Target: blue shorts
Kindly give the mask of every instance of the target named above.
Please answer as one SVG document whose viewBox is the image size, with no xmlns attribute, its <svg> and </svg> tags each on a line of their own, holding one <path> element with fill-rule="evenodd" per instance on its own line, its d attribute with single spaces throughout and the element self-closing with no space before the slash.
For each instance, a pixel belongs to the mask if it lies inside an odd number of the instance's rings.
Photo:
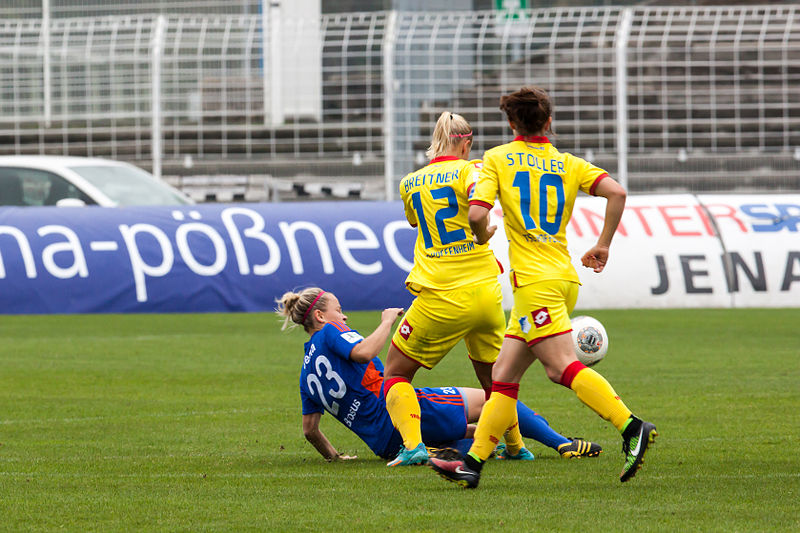
<svg viewBox="0 0 800 533">
<path fill-rule="evenodd" d="M 440 445 L 453 442 L 463 438 L 467 428 L 467 407 L 465 399 L 458 387 L 445 387 L 443 388 L 421 388 L 415 389 L 421 410 L 421 426 L 423 442 L 428 446 L 438 447 Z M 403 445 L 403 439 L 395 428 L 393 434 L 382 457 L 390 459 L 395 457 Z"/>
</svg>

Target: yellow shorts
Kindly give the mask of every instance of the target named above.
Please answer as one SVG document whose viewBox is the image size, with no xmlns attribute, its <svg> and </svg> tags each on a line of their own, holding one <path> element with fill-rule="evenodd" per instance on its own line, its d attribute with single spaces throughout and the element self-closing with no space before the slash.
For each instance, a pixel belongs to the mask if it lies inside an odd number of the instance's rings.
<svg viewBox="0 0 800 533">
<path fill-rule="evenodd" d="M 392 337 L 392 343 L 401 353 L 429 369 L 433 367 L 463 338 L 471 359 L 485 363 L 495 363 L 502 342 L 505 325 L 505 317 L 502 307 L 502 294 L 499 282 L 494 278 L 461 288 L 447 291 L 422 288 L 419 292 L 413 291 L 417 296 Z"/>
<path fill-rule="evenodd" d="M 506 330 L 505 336 L 522 340 L 531 346 L 544 339 L 571 331 L 571 322 L 569 317 L 573 310 L 578 296 L 579 283 L 565 280 L 547 280 L 529 284 L 514 289 L 514 303 Z"/>
</svg>

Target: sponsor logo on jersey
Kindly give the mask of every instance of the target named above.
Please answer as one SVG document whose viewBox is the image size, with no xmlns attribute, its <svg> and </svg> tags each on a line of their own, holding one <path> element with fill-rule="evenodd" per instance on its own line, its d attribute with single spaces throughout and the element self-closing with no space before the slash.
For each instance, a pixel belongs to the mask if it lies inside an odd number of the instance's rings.
<svg viewBox="0 0 800 533">
<path fill-rule="evenodd" d="M 410 326 L 406 320 L 404 320 L 401 325 L 399 329 L 399 332 L 402 337 L 407 341 L 409 337 L 413 331 L 413 328 Z"/>
<path fill-rule="evenodd" d="M 531 314 L 535 325 L 538 328 L 542 327 L 552 322 L 551 317 L 547 308 L 544 307 L 539 309 L 532 312 Z"/>
<path fill-rule="evenodd" d="M 348 331 L 340 335 L 346 341 L 352 344 L 364 339 L 363 336 L 358 333 L 359 332 L 353 331 Z"/>
</svg>

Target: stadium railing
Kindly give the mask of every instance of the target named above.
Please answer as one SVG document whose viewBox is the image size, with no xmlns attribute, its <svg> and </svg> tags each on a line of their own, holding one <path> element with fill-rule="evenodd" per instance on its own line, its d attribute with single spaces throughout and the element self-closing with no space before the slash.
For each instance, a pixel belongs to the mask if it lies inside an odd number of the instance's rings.
<svg viewBox="0 0 800 533">
<path fill-rule="evenodd" d="M 270 20 L 259 15 L 132 14 L 85 18 L 52 18 L 47 29 L 38 18 L 0 20 L 0 70 L 5 84 L 0 101 L 0 153 L 91 155 L 127 160 L 179 182 L 189 176 L 249 176 L 254 183 L 268 176 L 293 184 L 284 197 L 321 187 L 310 196 L 326 198 L 326 191 L 356 183 L 360 198 L 391 197 L 402 174 L 425 163 L 424 153 L 436 115 L 445 108 L 465 114 L 477 132 L 475 154 L 510 138 L 497 104 L 501 94 L 532 83 L 548 89 L 555 100 L 555 142 L 559 148 L 592 159 L 616 175 L 627 174 L 628 189 L 639 192 L 800 190 L 800 5 L 769 6 L 556 8 L 503 13 L 488 11 L 458 13 L 394 12 L 356 13 Z M 257 184 L 242 192 L 232 184 L 211 195 L 259 199 Z"/>
</svg>

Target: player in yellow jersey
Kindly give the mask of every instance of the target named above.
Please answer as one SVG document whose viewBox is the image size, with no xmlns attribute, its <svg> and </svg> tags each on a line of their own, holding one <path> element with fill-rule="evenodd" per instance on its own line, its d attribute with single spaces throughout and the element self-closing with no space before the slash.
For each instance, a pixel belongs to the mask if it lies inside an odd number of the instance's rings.
<svg viewBox="0 0 800 533">
<path fill-rule="evenodd" d="M 411 382 L 419 367 L 433 368 L 459 340 L 464 339 L 476 374 L 488 398 L 491 391 L 492 369 L 501 345 L 505 320 L 501 290 L 497 277 L 500 272 L 499 264 L 486 243 L 475 244 L 468 222 L 468 197 L 474 184 L 474 173 L 480 162 L 468 160 L 472 139 L 472 128 L 462 116 L 446 111 L 440 115 L 435 127 L 431 145 L 427 152 L 430 163 L 418 171 L 408 174 L 399 184 L 407 221 L 418 230 L 414 255 L 414 265 L 406 280 L 407 288 L 417 296 L 394 334 L 387 356 L 384 387 L 387 408 L 393 423 L 403 438 L 403 449 L 387 466 L 425 464 L 429 457 L 421 438 L 420 406 Z M 524 448 L 516 418 L 512 417 L 507 427 L 506 452 L 510 458 L 533 459 L 532 454 Z"/>
<path fill-rule="evenodd" d="M 505 229 L 508 240 L 514 303 L 499 356 L 494 368 L 492 394 L 480 417 L 473 446 L 463 460 L 449 461 L 431 459 L 431 465 L 440 475 L 465 487 L 477 487 L 482 466 L 512 418 L 521 379 L 528 367 L 537 359 L 541 362 L 550 380 L 573 390 L 581 401 L 622 432 L 625 463 L 619 479 L 624 482 L 632 478 L 641 466 L 645 453 L 657 434 L 655 426 L 634 416 L 604 377 L 578 361 L 574 353 L 569 316 L 577 300 L 579 280 L 567 250 L 566 229 L 578 190 L 607 199 L 604 224 L 596 245 L 589 249 L 581 259 L 582 265 L 601 273 L 608 259 L 610 243 L 623 213 L 626 197 L 624 189 L 603 170 L 582 159 L 555 149 L 546 136 L 552 124 L 552 106 L 549 95 L 542 89 L 532 86 L 502 97 L 500 107 L 505 113 L 516 136 L 512 142 L 487 150 L 483 160 L 483 167 L 470 202 L 469 221 L 477 243 L 486 243 L 497 228 L 488 224 L 489 211 L 498 197 L 503 210 Z"/>
</svg>

